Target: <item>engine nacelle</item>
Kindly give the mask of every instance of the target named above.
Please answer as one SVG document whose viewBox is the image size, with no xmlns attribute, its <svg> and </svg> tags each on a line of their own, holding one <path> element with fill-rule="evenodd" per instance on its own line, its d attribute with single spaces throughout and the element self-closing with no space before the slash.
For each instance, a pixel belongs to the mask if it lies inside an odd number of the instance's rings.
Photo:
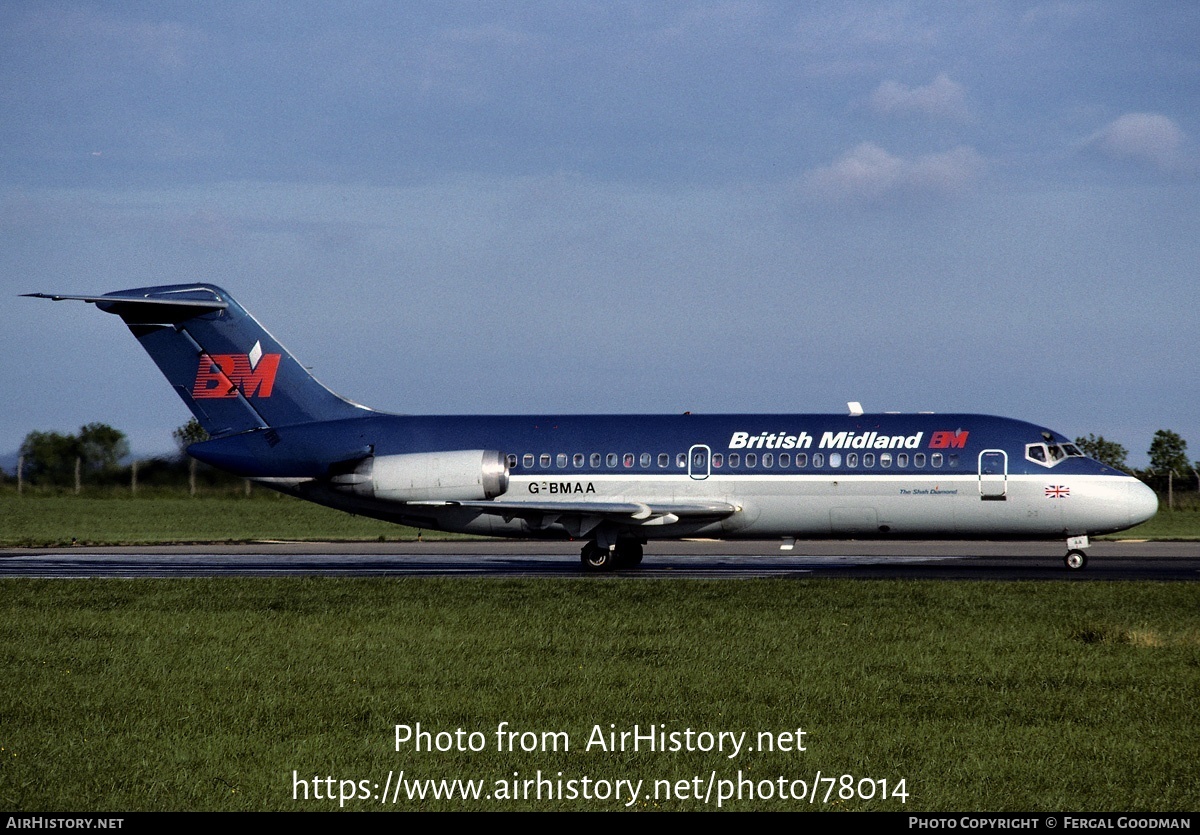
<svg viewBox="0 0 1200 835">
<path fill-rule="evenodd" d="M 359 461 L 352 472 L 335 475 L 330 480 L 336 489 L 364 497 L 397 502 L 426 501 L 467 501 L 493 499 L 507 491 L 509 479 L 507 463 L 501 452 L 490 450 L 459 450 L 453 451 L 372 456 Z"/>
</svg>

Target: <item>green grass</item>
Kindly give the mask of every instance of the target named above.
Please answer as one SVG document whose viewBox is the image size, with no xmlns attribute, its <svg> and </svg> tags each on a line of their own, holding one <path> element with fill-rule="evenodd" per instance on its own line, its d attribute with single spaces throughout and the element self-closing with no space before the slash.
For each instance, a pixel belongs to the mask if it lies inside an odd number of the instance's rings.
<svg viewBox="0 0 1200 835">
<path fill-rule="evenodd" d="M 1156 516 L 1150 520 L 1132 529 L 1104 537 L 1106 539 L 1200 540 L 1200 507 L 1190 506 L 1172 511 L 1165 509 L 1165 501 Z"/>
<path fill-rule="evenodd" d="M 142 490 L 135 498 L 122 488 L 90 491 L 81 496 L 30 491 L 20 496 L 10 488 L 0 492 L 0 546 L 51 546 L 75 543 L 105 545 L 204 542 L 243 542 L 261 540 L 305 540 L 328 541 L 416 539 L 416 529 L 351 515 L 259 488 L 248 498 L 240 492 L 208 492 L 192 498 L 183 490 Z M 1154 519 L 1129 531 L 1105 538 L 1148 539 L 1200 539 L 1200 509 L 1190 507 L 1179 511 L 1161 510 Z M 425 531 L 422 538 L 461 538 L 457 535 Z"/>
<path fill-rule="evenodd" d="M 905 781 L 908 803 L 836 799 L 827 807 L 778 800 L 730 802 L 730 809 L 1031 810 L 1194 810 L 1200 807 L 1200 699 L 1200 612 L 1192 584 L 1109 583 L 959 583 L 760 580 L 743 581 L 376 579 L 197 579 L 140 581 L 1 581 L 3 686 L 0 690 L 0 807 L 13 811 L 181 809 L 250 810 L 337 808 L 337 801 L 293 801 L 293 770 L 310 782 L 316 776 L 384 784 L 389 770 L 419 778 L 512 779 L 512 774 L 644 780 L 701 778 L 812 779 L 815 773 Z M 674 731 L 807 731 L 805 752 L 724 754 L 584 751 L 592 727 L 662 725 Z M 428 731 L 481 731 L 489 749 L 478 753 L 395 751 L 394 725 L 419 723 Z M 493 733 L 501 721 L 518 730 L 568 732 L 569 752 L 497 753 Z M 617 809 L 619 801 L 480 801 L 401 802 L 402 809 Z M 697 800 L 649 800 L 636 808 L 703 809 Z M 388 808 L 356 800 L 346 808 Z"/>
<path fill-rule="evenodd" d="M 259 490 L 250 497 L 233 493 L 189 497 L 186 492 L 144 493 L 132 498 L 126 491 L 91 496 L 0 493 L 0 546 L 49 546 L 75 543 L 108 545 L 205 542 L 241 542 L 270 539 L 331 541 L 416 539 L 415 529 L 341 512 L 280 494 Z M 454 534 L 423 533 L 423 537 L 455 538 Z"/>
</svg>

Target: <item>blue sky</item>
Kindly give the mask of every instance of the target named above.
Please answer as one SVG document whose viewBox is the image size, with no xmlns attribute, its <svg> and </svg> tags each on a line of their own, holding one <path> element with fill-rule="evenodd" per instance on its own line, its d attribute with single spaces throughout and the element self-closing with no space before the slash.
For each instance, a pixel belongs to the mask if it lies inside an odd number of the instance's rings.
<svg viewBox="0 0 1200 835">
<path fill-rule="evenodd" d="M 30 291 L 102 292 L 154 284 L 207 281 L 225 286 L 333 390 L 378 408 L 415 413 L 833 411 L 856 399 L 869 410 L 982 411 L 1033 420 L 1073 436 L 1093 432 L 1124 444 L 1140 466 L 1156 428 L 1180 432 L 1200 459 L 1197 311 L 1200 236 L 1200 5 L 1174 2 L 932 3 L 167 3 L 2 3 L 0 10 L 0 276 L 0 454 L 15 450 L 26 433 L 104 421 L 126 432 L 138 454 L 164 453 L 188 413 L 119 321 L 91 307 L 16 298 Z"/>
</svg>

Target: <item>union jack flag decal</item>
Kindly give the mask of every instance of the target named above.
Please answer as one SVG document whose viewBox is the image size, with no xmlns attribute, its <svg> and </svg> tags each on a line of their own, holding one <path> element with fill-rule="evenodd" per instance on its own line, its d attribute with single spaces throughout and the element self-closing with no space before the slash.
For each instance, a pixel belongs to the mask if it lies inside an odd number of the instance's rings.
<svg viewBox="0 0 1200 835">
<path fill-rule="evenodd" d="M 1045 486 L 1045 496 L 1049 498 L 1067 498 L 1070 494 L 1070 488 L 1062 485 Z"/>
</svg>

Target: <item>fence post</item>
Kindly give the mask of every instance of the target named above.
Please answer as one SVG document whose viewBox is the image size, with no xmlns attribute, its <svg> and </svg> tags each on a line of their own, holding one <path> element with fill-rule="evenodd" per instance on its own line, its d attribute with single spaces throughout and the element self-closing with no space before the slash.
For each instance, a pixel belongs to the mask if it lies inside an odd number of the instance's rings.
<svg viewBox="0 0 1200 835">
<path fill-rule="evenodd" d="M 189 461 L 189 492 L 190 496 L 194 497 L 196 493 L 196 459 L 192 457 Z"/>
<path fill-rule="evenodd" d="M 74 479 L 75 477 L 75 494 L 79 495 L 81 491 L 81 478 L 82 458 L 77 456 L 75 460 Z"/>
<path fill-rule="evenodd" d="M 24 455 L 18 456 L 17 471 L 18 495 L 23 494 L 23 477 Z"/>
<path fill-rule="evenodd" d="M 138 461 L 135 458 L 131 465 L 131 494 L 136 496 L 137 488 Z"/>
</svg>

